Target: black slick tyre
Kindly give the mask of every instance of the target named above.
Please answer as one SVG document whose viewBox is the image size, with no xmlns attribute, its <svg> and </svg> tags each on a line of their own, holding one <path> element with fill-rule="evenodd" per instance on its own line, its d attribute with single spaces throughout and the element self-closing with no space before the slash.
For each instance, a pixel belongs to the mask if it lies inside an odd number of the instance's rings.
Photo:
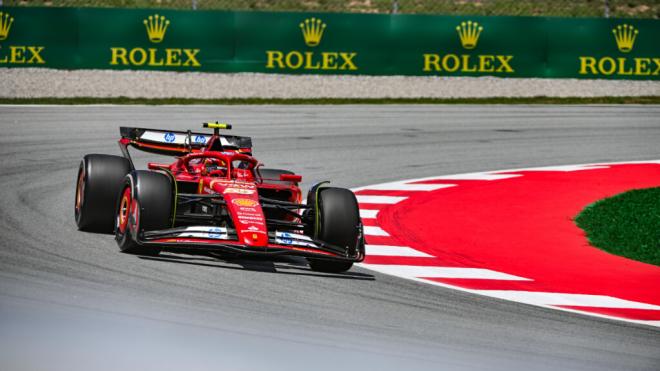
<svg viewBox="0 0 660 371">
<path fill-rule="evenodd" d="M 316 201 L 317 206 L 313 210 L 318 212 L 317 238 L 327 243 L 342 247 L 347 247 L 350 255 L 354 256 L 358 253 L 356 249 L 363 249 L 360 239 L 360 235 L 359 226 L 361 222 L 360 218 L 357 199 L 351 190 L 340 188 L 329 187 L 319 189 Z M 348 270 L 352 267 L 353 262 L 308 258 L 309 265 L 312 270 L 333 273 L 343 272 Z"/>
<path fill-rule="evenodd" d="M 130 163 L 126 158 L 118 156 L 99 154 L 89 154 L 84 157 L 79 167 L 76 190 L 74 210 L 76 224 L 80 230 L 104 233 L 112 233 L 114 224 L 115 208 L 117 201 L 118 193 L 125 176 L 130 172 Z"/>
<path fill-rule="evenodd" d="M 140 255 L 157 255 L 161 252 L 157 247 L 142 245 L 135 241 L 141 231 L 163 230 L 171 227 L 172 206 L 173 196 L 171 179 L 163 174 L 151 171 L 137 170 L 126 176 L 121 188 L 116 206 L 115 229 L 115 237 L 121 252 Z"/>
</svg>

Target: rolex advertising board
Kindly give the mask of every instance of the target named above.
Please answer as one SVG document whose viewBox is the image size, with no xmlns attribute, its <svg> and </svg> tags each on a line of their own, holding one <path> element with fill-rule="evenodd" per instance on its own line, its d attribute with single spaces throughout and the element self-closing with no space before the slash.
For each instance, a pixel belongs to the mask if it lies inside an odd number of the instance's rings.
<svg viewBox="0 0 660 371">
<path fill-rule="evenodd" d="M 660 21 L 647 19 L 558 18 L 554 17 L 500 17 L 313 13 L 289 13 L 128 9 L 0 7 L 0 67 L 39 67 L 73 69 L 141 69 L 179 71 L 388 75 L 598 78 L 615 79 L 660 79 Z"/>
<path fill-rule="evenodd" d="M 610 19 L 587 19 L 585 24 L 578 19 L 565 19 L 559 18 L 552 21 L 553 36 L 548 38 L 548 43 L 547 47 L 549 76 L 565 77 L 648 79 L 660 79 L 660 21 L 654 20 Z"/>
<path fill-rule="evenodd" d="M 213 13 L 198 17 L 192 12 L 137 10 L 108 9 L 79 9 L 79 51 L 81 67 L 86 69 L 89 65 L 107 69 L 149 69 L 179 71 L 227 71 L 235 64 L 233 43 L 235 39 L 234 14 L 226 12 Z"/>
<path fill-rule="evenodd" d="M 49 11 L 30 11 L 26 12 L 22 9 L 0 7 L 0 67 L 39 67 L 74 68 L 79 50 L 76 43 L 77 21 L 76 15 L 68 9 L 49 9 Z M 65 25 L 59 29 L 55 24 Z"/>
<path fill-rule="evenodd" d="M 386 19 L 376 18 L 363 19 L 359 15 L 349 14 L 270 13 L 270 19 L 264 18 L 264 13 L 256 12 L 236 13 L 236 28 L 241 30 L 237 44 L 242 45 L 236 49 L 236 58 L 242 63 L 250 66 L 251 70 L 259 72 L 292 73 L 353 74 L 379 74 L 381 66 L 378 57 L 381 52 L 370 45 L 366 34 L 359 32 L 355 34 L 351 25 L 367 22 L 369 26 L 379 29 L 386 29 L 387 23 Z M 369 68 L 377 68 L 370 72 Z"/>
</svg>

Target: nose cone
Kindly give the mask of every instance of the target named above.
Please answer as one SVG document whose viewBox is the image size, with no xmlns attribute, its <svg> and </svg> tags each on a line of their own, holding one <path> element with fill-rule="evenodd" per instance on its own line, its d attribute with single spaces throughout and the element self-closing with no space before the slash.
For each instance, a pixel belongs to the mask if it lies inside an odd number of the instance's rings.
<svg viewBox="0 0 660 371">
<path fill-rule="evenodd" d="M 216 184 L 216 192 L 222 193 L 230 215 L 234 223 L 239 241 L 248 246 L 262 247 L 267 246 L 268 242 L 267 228 L 264 214 L 260 204 L 256 188 L 253 184 L 247 183 L 234 182 L 229 184 Z"/>
</svg>

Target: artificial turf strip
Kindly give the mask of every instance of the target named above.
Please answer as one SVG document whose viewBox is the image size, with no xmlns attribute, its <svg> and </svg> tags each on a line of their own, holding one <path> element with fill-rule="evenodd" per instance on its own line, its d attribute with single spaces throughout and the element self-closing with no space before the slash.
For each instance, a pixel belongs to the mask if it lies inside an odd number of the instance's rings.
<svg viewBox="0 0 660 371">
<path fill-rule="evenodd" d="M 229 98 L 207 99 L 185 98 L 139 98 L 117 97 L 106 98 L 84 97 L 60 98 L 0 98 L 0 104 L 42 104 L 65 105 L 109 104 L 144 105 L 258 105 L 264 104 L 287 105 L 325 105 L 358 104 L 660 104 L 660 95 L 658 96 L 617 97 L 504 97 L 482 98 L 292 98 L 288 99 L 282 98 Z"/>
<path fill-rule="evenodd" d="M 601 200 L 586 207 L 575 219 L 577 225 L 586 232 L 589 242 L 594 246 L 616 255 L 622 256 L 639 261 L 660 266 L 660 187 L 634 190 Z"/>
</svg>

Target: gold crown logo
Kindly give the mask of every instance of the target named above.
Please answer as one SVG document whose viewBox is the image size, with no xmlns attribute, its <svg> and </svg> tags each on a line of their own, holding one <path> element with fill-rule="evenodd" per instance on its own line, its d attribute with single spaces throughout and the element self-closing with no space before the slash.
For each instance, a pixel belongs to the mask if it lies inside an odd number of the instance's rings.
<svg viewBox="0 0 660 371">
<path fill-rule="evenodd" d="M 0 40 L 5 40 L 8 36 L 11 26 L 14 20 L 14 18 L 12 17 L 7 13 L 0 12 Z"/>
<path fill-rule="evenodd" d="M 639 31 L 630 25 L 625 24 L 623 25 L 619 25 L 615 28 L 612 31 L 614 35 L 617 46 L 620 51 L 626 53 L 631 51 L 633 47 L 636 38 Z"/>
<path fill-rule="evenodd" d="M 461 22 L 460 26 L 457 26 L 456 29 L 459 35 L 462 46 L 466 49 L 472 49 L 476 47 L 480 34 L 484 28 L 476 22 L 468 21 L 466 22 Z"/>
<path fill-rule="evenodd" d="M 326 24 L 319 19 L 313 18 L 307 18 L 304 22 L 300 23 L 300 27 L 306 44 L 311 47 L 317 46 L 320 42 L 323 35 L 324 29 L 326 28 Z"/>
<path fill-rule="evenodd" d="M 170 23 L 171 22 L 164 17 L 157 14 L 149 17 L 143 21 L 144 25 L 145 25 L 148 37 L 151 42 L 156 43 L 163 41 L 166 30 Z"/>
</svg>

